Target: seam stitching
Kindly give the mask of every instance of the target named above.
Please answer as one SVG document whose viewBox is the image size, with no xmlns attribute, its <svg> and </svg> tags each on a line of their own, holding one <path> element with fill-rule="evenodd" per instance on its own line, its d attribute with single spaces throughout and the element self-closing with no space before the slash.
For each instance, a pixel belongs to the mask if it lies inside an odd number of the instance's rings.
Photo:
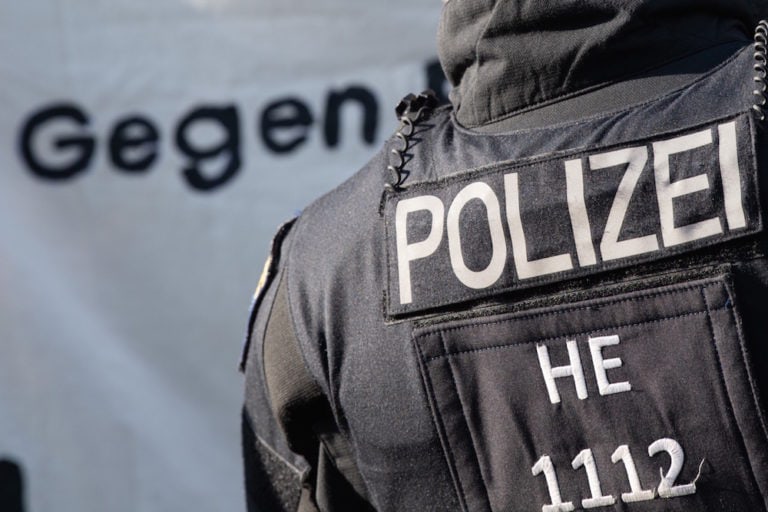
<svg viewBox="0 0 768 512">
<path fill-rule="evenodd" d="M 456 326 L 445 329 L 437 328 L 419 334 L 415 337 L 425 337 L 437 335 L 441 333 L 473 328 L 483 325 L 494 325 L 511 321 L 524 320 L 567 314 L 575 311 L 592 310 L 596 307 L 602 307 L 638 301 L 656 297 L 679 294 L 691 290 L 705 289 L 717 285 L 713 281 L 703 286 L 699 285 L 687 285 L 673 290 L 663 291 L 640 295 L 623 299 L 607 301 L 599 304 L 563 309 L 556 311 L 550 311 L 532 314 L 526 314 L 518 316 L 514 316 L 497 320 L 473 323 L 465 325 Z"/>
<path fill-rule="evenodd" d="M 302 479 L 306 473 L 295 466 L 284 457 L 264 439 L 254 432 L 253 433 L 254 437 L 256 441 L 287 466 Z"/>
<path fill-rule="evenodd" d="M 758 388 L 752 374 L 752 369 L 749 362 L 751 360 L 744 342 L 744 337 L 739 319 L 732 310 L 731 315 L 738 338 L 740 352 L 751 394 L 755 411 L 765 439 L 768 440 L 768 427 L 766 424 L 764 414 L 762 414 L 762 407 L 758 398 Z M 736 307 L 735 300 L 731 295 L 730 291 L 726 285 L 726 293 L 728 297 L 732 302 L 734 308 Z"/>
<path fill-rule="evenodd" d="M 725 371 L 721 359 L 721 354 L 712 321 L 712 311 L 728 310 L 727 306 L 723 306 L 715 309 L 710 308 L 708 299 L 704 289 L 701 289 L 701 295 L 706 306 L 707 320 L 707 325 L 714 350 L 715 360 L 718 370 L 718 380 L 725 396 L 725 406 L 728 410 L 729 415 L 735 429 L 735 433 L 741 448 L 746 455 L 747 459 L 746 464 L 749 466 L 752 482 L 759 491 L 760 487 L 757 481 L 750 451 L 746 445 L 744 433 L 743 433 L 736 414 L 736 409 L 725 375 Z M 736 340 L 741 346 L 741 338 L 738 331 L 736 331 Z M 742 366 L 746 366 L 745 360 L 740 361 Z M 731 298 L 726 288 L 726 297 Z"/>
<path fill-rule="evenodd" d="M 425 362 L 429 363 L 439 359 L 468 354 L 490 351 L 501 350 L 517 346 L 528 345 L 534 343 L 542 343 L 559 339 L 569 336 L 578 336 L 586 334 L 605 331 L 610 328 L 601 328 L 599 329 L 592 329 L 576 333 L 570 333 L 557 336 L 517 343 L 503 344 L 475 349 L 464 350 L 431 357 Z M 612 329 L 624 329 L 642 325 L 660 323 L 687 317 L 696 316 L 708 313 L 708 308 L 700 311 L 688 313 L 665 317 L 647 321 L 637 322 L 609 327 Z"/>
<path fill-rule="evenodd" d="M 455 393 L 461 406 L 461 417 L 470 439 L 473 449 L 474 461 L 477 467 L 476 469 L 484 488 L 487 503 L 490 504 L 490 498 L 488 495 L 488 486 L 479 463 L 478 456 L 479 451 L 475 439 L 475 437 L 469 427 L 469 423 L 464 406 L 465 401 L 462 400 L 458 388 L 455 371 L 450 360 L 448 360 L 447 363 L 449 367 L 451 380 Z M 442 343 L 445 351 L 448 351 L 444 336 L 441 336 Z"/>
<path fill-rule="evenodd" d="M 607 118 L 613 115 L 618 115 L 626 113 L 638 108 L 642 108 L 663 100 L 675 94 L 679 94 L 707 79 L 719 72 L 738 57 L 744 49 L 750 47 L 749 41 L 742 41 L 734 40 L 710 46 L 700 51 L 705 51 L 723 45 L 744 42 L 745 46 L 735 52 L 720 64 L 693 81 L 664 95 L 636 104 L 621 110 L 589 117 L 570 126 L 577 126 L 588 121 Z M 457 126 L 464 131 L 474 135 L 488 135 L 482 133 L 474 132 L 470 129 L 487 124 L 499 122 L 544 106 L 552 105 L 571 98 L 625 81 L 620 78 L 611 80 L 589 87 L 545 100 L 524 108 L 513 111 L 491 119 L 485 123 L 468 125 L 463 125 L 453 116 Z M 680 57 L 681 59 L 695 54 L 695 52 Z M 490 134 L 494 136 L 502 136 L 506 134 Z M 674 60 L 667 62 L 671 64 Z"/>
<path fill-rule="evenodd" d="M 436 402 L 435 393 L 428 370 L 425 368 L 421 371 L 426 391 L 428 402 L 434 405 L 429 409 L 438 434 L 441 439 L 446 462 L 454 482 L 463 511 L 468 511 L 466 496 L 458 469 L 454 460 L 453 448 L 450 444 L 442 416 Z M 423 362 L 423 355 L 418 344 L 413 342 L 420 360 Z"/>
</svg>

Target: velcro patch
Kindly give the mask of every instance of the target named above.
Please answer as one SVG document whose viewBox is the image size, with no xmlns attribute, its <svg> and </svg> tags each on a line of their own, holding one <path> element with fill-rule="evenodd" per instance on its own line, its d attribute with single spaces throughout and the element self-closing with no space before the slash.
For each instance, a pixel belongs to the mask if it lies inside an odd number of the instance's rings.
<svg viewBox="0 0 768 512">
<path fill-rule="evenodd" d="M 464 509 L 475 511 L 559 512 L 606 507 L 630 511 L 766 511 L 761 488 L 766 484 L 768 441 L 750 379 L 730 283 L 720 277 L 678 285 L 519 313 L 450 322 L 414 331 L 414 342 L 437 429 Z"/>
<path fill-rule="evenodd" d="M 755 131 L 752 118 L 746 113 L 697 127 L 613 146 L 593 147 L 575 152 L 563 152 L 521 161 L 509 161 L 459 173 L 437 181 L 416 184 L 404 190 L 387 192 L 384 207 L 388 261 L 387 313 L 392 316 L 427 310 L 514 290 L 656 260 L 755 233 L 762 228 L 758 201 Z"/>
</svg>

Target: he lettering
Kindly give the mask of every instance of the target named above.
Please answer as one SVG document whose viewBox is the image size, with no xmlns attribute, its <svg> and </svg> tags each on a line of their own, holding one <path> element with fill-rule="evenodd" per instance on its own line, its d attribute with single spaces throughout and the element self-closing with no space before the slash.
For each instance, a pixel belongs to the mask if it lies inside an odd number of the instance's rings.
<svg viewBox="0 0 768 512">
<path fill-rule="evenodd" d="M 548 348 L 543 345 L 537 346 L 538 357 L 544 379 L 550 400 L 552 404 L 560 403 L 560 396 L 554 379 L 568 377 L 573 377 L 578 399 L 582 400 L 588 398 L 588 394 L 585 377 L 582 367 L 577 345 L 575 341 L 567 341 L 567 348 L 570 361 L 569 365 L 552 368 Z"/>
<path fill-rule="evenodd" d="M 673 247 L 748 227 L 743 202 L 736 127 L 736 120 L 718 125 L 716 155 L 708 164 L 719 171 L 722 188 L 714 189 L 708 174 L 704 172 L 676 179 L 672 176 L 691 174 L 691 170 L 673 169 L 680 156 L 715 144 L 714 127 L 641 146 L 618 149 L 562 162 L 562 171 L 555 167 L 541 171 L 563 172 L 565 195 L 563 204 L 573 237 L 569 248 L 562 248 L 555 254 L 530 260 L 528 247 L 533 240 L 527 239 L 521 205 L 520 175 L 516 172 L 503 174 L 503 190 L 496 190 L 489 184 L 480 180 L 468 184 L 455 195 L 449 206 L 437 195 L 425 195 L 399 200 L 395 213 L 395 229 L 400 305 L 410 304 L 414 299 L 411 265 L 414 261 L 435 256 L 445 237 L 451 269 L 456 279 L 470 289 L 485 289 L 514 273 L 511 279 L 524 280 L 556 273 L 565 273 L 604 262 L 620 260 Z M 482 204 L 486 216 L 475 220 L 487 226 L 491 242 L 489 259 L 485 269 L 473 270 L 465 263 L 463 250 L 467 250 L 466 241 L 462 244 L 461 216 L 467 204 L 477 201 Z M 594 218 L 595 212 L 588 212 L 584 177 L 617 170 L 624 173 L 613 194 L 611 206 L 603 223 Z M 680 225 L 674 219 L 681 208 L 676 199 L 708 190 L 711 201 L 702 201 L 697 204 L 721 204 L 722 211 L 711 217 Z M 631 227 L 647 231 L 642 236 L 622 237 L 632 200 L 657 208 L 658 220 L 653 216 L 635 222 L 649 223 Z M 417 212 L 430 219 L 427 238 L 407 234 Z M 641 176 L 647 169 L 652 172 L 655 194 L 648 197 L 636 197 Z M 604 225 L 602 236 L 593 233 L 593 225 Z M 538 229 L 538 237 L 545 237 L 549 234 Z M 656 233 L 647 233 L 653 226 L 657 222 Z"/>
<path fill-rule="evenodd" d="M 550 356 L 550 348 L 544 345 L 537 345 L 537 353 L 540 367 L 549 398 L 552 404 L 560 403 L 561 399 L 558 389 L 556 379 L 573 378 L 577 397 L 581 400 L 588 398 L 586 381 L 576 340 L 567 340 L 566 345 L 569 360 L 569 364 L 552 368 Z M 620 358 L 613 358 L 605 359 L 602 352 L 602 348 L 620 344 L 620 339 L 618 335 L 609 335 L 611 336 L 588 337 L 589 348 L 598 389 L 600 396 L 631 391 L 632 387 L 629 382 L 609 382 L 607 370 L 619 368 L 624 364 Z"/>
</svg>

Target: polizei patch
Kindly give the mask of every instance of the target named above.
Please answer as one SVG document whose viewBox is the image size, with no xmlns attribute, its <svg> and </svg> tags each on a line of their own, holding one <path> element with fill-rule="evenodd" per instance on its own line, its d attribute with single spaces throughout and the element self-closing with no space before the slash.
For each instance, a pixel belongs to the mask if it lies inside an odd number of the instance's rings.
<svg viewBox="0 0 768 512">
<path fill-rule="evenodd" d="M 754 128 L 748 113 L 705 125 L 609 147 L 594 147 L 576 152 L 563 152 L 521 161 L 510 161 L 458 173 L 437 181 L 416 184 L 405 190 L 388 192 L 384 204 L 389 269 L 387 308 L 389 315 L 405 314 L 490 296 L 507 291 L 658 259 L 744 236 L 761 230 L 758 202 Z"/>
</svg>

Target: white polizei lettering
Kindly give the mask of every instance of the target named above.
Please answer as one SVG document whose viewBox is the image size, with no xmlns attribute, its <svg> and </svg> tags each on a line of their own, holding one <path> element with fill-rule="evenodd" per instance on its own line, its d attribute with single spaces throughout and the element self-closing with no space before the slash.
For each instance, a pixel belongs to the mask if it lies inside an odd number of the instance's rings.
<svg viewBox="0 0 768 512">
<path fill-rule="evenodd" d="M 531 260 L 523 220 L 519 174 L 514 171 L 503 175 L 504 198 L 487 183 L 478 180 L 463 187 L 448 207 L 438 196 L 424 195 L 398 201 L 395 213 L 395 229 L 400 305 L 413 303 L 412 262 L 436 254 L 446 231 L 450 265 L 459 282 L 472 289 L 486 289 L 502 281 L 505 288 L 521 286 L 520 281 L 628 258 L 723 234 L 727 230 L 748 229 L 746 191 L 751 184 L 742 174 L 739 158 L 738 120 L 717 124 L 717 134 L 710 128 L 647 144 L 564 160 L 565 191 L 575 256 L 568 241 L 551 238 L 559 218 L 542 209 L 539 215 L 526 213 L 525 221 L 537 222 L 526 231 L 541 238 L 542 246 L 532 242 Z M 630 391 L 630 382 L 610 383 L 605 371 L 622 366 L 619 358 L 602 360 L 601 350 L 612 337 L 590 339 L 590 349 L 601 395 Z M 468 230 L 486 221 L 491 239 L 487 266 L 479 270 L 468 268 L 465 254 L 477 255 L 478 247 L 468 247 Z M 652 167 L 660 226 L 660 234 L 652 216 L 643 218 L 630 212 L 630 205 L 648 204 L 650 189 L 638 188 L 646 166 Z M 719 206 L 719 190 L 714 190 L 710 178 L 715 162 L 703 160 L 717 148 L 724 209 L 710 218 L 701 218 L 707 207 L 696 218 L 695 205 L 713 201 Z M 585 166 L 591 171 L 624 171 L 615 190 L 590 190 L 590 185 L 598 175 L 584 176 Z M 593 237 L 593 224 L 603 224 L 598 212 L 587 207 L 604 200 L 602 194 L 612 192 L 613 196 L 599 243 Z M 473 199 L 483 203 L 486 219 L 473 210 L 471 222 L 461 226 L 462 214 Z M 531 199 L 562 204 L 545 194 L 562 195 L 556 188 L 536 191 Z M 632 228 L 649 233 L 622 240 L 622 230 L 631 234 Z M 420 211 L 420 234 L 415 234 L 413 215 Z M 425 239 L 408 242 L 409 226 L 412 239 L 429 230 Z M 690 161 L 691 170 L 670 168 Z M 557 163 L 551 162 L 541 172 L 555 171 Z M 701 155 L 684 154 L 705 147 Z M 685 200 L 678 199 L 695 193 L 702 194 Z M 679 222 L 691 222 L 684 225 L 675 225 L 676 214 Z M 548 252 L 556 252 L 550 256 L 538 257 Z M 506 266 L 510 250 L 512 262 Z M 422 287 L 429 282 L 417 280 Z M 674 181 L 674 176 L 686 176 Z M 504 219 L 509 231 L 505 232 Z"/>
<path fill-rule="evenodd" d="M 568 365 L 552 368 L 550 359 L 548 349 L 545 345 L 537 345 L 537 351 L 538 357 L 543 376 L 549 397 L 552 404 L 560 403 L 560 397 L 555 380 L 556 378 L 569 377 L 573 377 L 578 398 L 582 400 L 588 398 L 588 393 L 584 374 L 576 342 L 568 340 L 567 347 L 570 364 Z"/>
<path fill-rule="evenodd" d="M 658 241 L 655 234 L 621 241 L 618 240 L 632 195 L 648 159 L 648 152 L 646 147 L 632 147 L 595 155 L 589 157 L 590 169 L 595 170 L 604 169 L 628 164 L 617 190 L 609 213 L 600 246 L 601 254 L 604 261 L 619 259 L 654 251 L 659 249 Z"/>
<path fill-rule="evenodd" d="M 724 196 L 724 203 L 727 223 L 730 230 L 742 229 L 747 225 L 742 201 L 741 180 L 741 175 L 739 167 L 736 132 L 736 121 L 718 125 L 720 167 Z"/>
<path fill-rule="evenodd" d="M 465 285 L 471 288 L 478 289 L 485 288 L 495 283 L 502 275 L 506 261 L 507 251 L 499 202 L 491 187 L 487 184 L 482 182 L 475 182 L 465 187 L 457 194 L 448 210 L 447 219 L 447 230 L 451 265 L 457 278 Z M 462 252 L 460 229 L 460 214 L 465 205 L 472 199 L 480 200 L 485 205 L 492 246 L 492 254 L 489 264 L 485 269 L 478 271 L 471 270 L 465 264 Z"/>
<path fill-rule="evenodd" d="M 412 294 L 410 272 L 410 262 L 430 255 L 436 251 L 441 242 L 444 225 L 444 206 L 441 200 L 434 196 L 426 195 L 400 201 L 397 205 L 395 217 L 395 223 L 399 281 L 400 303 L 407 304 L 412 302 Z M 407 219 L 409 214 L 417 211 L 428 211 L 431 215 L 431 228 L 428 236 L 423 240 L 409 244 L 407 234 Z"/>
<path fill-rule="evenodd" d="M 665 246 L 669 247 L 723 233 L 720 219 L 716 217 L 679 227 L 675 227 L 673 202 L 675 198 L 708 189 L 709 181 L 705 173 L 671 182 L 669 159 L 670 155 L 681 153 L 712 144 L 712 131 L 708 129 L 699 132 L 653 143 L 654 159 L 654 169 L 657 197 L 661 223 L 662 239 Z"/>
<path fill-rule="evenodd" d="M 603 347 L 617 345 L 621 342 L 618 335 L 597 337 L 588 339 L 595 374 L 600 395 L 606 395 L 631 391 L 631 386 L 629 382 L 610 383 L 608 380 L 606 370 L 618 368 L 623 364 L 620 358 L 603 359 L 602 350 Z"/>
<path fill-rule="evenodd" d="M 591 228 L 586 208 L 583 181 L 583 169 L 581 159 L 565 161 L 567 202 L 576 248 L 578 260 L 581 267 L 597 264 L 595 251 L 593 246 Z"/>
<path fill-rule="evenodd" d="M 538 260 L 528 261 L 527 245 L 521 217 L 520 208 L 518 174 L 514 173 L 504 174 L 506 213 L 509 228 L 516 271 L 519 278 L 524 279 L 570 270 L 573 268 L 571 257 L 568 253 L 542 258 Z"/>
</svg>

